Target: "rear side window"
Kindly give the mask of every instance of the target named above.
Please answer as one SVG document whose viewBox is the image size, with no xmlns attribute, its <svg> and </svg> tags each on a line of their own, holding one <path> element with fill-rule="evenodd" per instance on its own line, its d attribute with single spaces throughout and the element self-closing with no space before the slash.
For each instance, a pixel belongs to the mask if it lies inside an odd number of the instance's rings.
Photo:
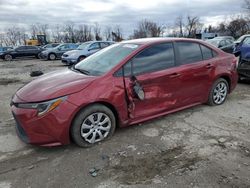
<svg viewBox="0 0 250 188">
<path fill-rule="evenodd" d="M 179 56 L 180 64 L 187 64 L 194 63 L 200 61 L 202 61 L 202 55 L 200 47 L 198 43 L 188 42 L 176 42 L 177 48 L 179 51 Z"/>
<path fill-rule="evenodd" d="M 175 66 L 175 59 L 173 47 L 172 43 L 163 43 L 165 44 L 161 44 L 155 45 L 146 49 L 137 55 L 131 60 L 133 73 L 135 75 L 137 75 L 145 73 L 153 72 L 169 68 Z"/>
<path fill-rule="evenodd" d="M 203 59 L 203 60 L 207 60 L 213 58 L 213 51 L 210 49 L 202 45 L 200 45 L 202 53 Z"/>
</svg>

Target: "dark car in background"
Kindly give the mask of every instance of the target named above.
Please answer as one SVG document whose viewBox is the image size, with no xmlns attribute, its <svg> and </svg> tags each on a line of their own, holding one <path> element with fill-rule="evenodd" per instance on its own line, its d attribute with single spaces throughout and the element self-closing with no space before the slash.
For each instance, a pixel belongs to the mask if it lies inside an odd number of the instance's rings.
<svg viewBox="0 0 250 188">
<path fill-rule="evenodd" d="M 235 45 L 234 54 L 237 56 L 239 56 L 238 69 L 239 79 L 250 79 L 250 35 L 244 35 L 239 38 L 239 39 L 235 41 Z"/>
<path fill-rule="evenodd" d="M 221 37 L 215 37 L 217 38 L 210 39 L 205 42 L 207 42 L 212 45 L 218 48 L 219 48 L 224 51 L 228 53 L 233 53 L 235 44 L 234 44 L 233 40 Z"/>
<path fill-rule="evenodd" d="M 56 48 L 51 48 L 43 51 L 43 52 L 39 54 L 39 58 L 48 60 L 52 60 L 61 59 L 62 54 L 68 51 L 76 49 L 79 45 L 80 44 L 70 43 L 65 43 L 61 44 L 55 47 Z"/>
<path fill-rule="evenodd" d="M 11 110 L 16 122 L 17 132 L 21 139 L 27 143 L 45 146 L 53 146 L 67 144 L 73 141 L 79 146 L 88 147 L 111 137 L 117 127 L 124 127 L 142 122 L 200 104 L 207 103 L 213 106 L 223 104 L 228 96 L 235 88 L 238 80 L 236 65 L 237 60 L 234 55 L 226 53 L 219 49 L 199 40 L 172 38 L 149 38 L 121 42 L 110 46 L 88 57 L 72 67 L 44 75 L 37 79 L 32 81 L 17 91 L 11 100 Z"/>
<path fill-rule="evenodd" d="M 69 65 L 74 64 L 75 64 L 89 56 L 106 47 L 111 45 L 115 43 L 111 41 L 88 41 L 90 42 L 86 42 L 78 46 L 79 47 L 75 50 L 72 50 L 64 53 L 62 56 L 62 63 Z"/>
<path fill-rule="evenodd" d="M 20 46 L 18 47 L 17 47 L 13 49 L 2 52 L 0 52 L 0 58 L 6 60 L 11 60 L 15 58 L 24 57 L 34 57 L 38 58 L 38 54 L 40 54 L 44 49 L 40 47 L 36 46 Z"/>
</svg>

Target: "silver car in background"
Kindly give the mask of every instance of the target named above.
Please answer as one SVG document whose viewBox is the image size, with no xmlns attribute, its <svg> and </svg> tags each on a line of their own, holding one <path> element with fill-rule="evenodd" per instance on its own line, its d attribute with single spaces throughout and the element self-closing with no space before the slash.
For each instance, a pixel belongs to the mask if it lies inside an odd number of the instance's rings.
<svg viewBox="0 0 250 188">
<path fill-rule="evenodd" d="M 83 43 L 81 45 L 80 44 L 76 50 L 72 50 L 64 53 L 61 58 L 62 59 L 62 63 L 67 64 L 65 65 L 70 65 L 75 64 L 79 62 L 85 58 L 106 47 L 115 43 L 111 41 L 91 41 Z"/>
</svg>

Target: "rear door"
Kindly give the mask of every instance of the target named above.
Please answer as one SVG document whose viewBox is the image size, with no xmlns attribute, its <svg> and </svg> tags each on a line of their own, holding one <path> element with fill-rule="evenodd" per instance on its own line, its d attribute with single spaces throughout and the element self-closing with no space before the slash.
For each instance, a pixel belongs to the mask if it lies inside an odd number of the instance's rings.
<svg viewBox="0 0 250 188">
<path fill-rule="evenodd" d="M 174 109 L 179 100 L 175 92 L 179 89 L 178 76 L 175 71 L 175 56 L 173 47 L 173 43 L 162 43 L 164 44 L 159 44 L 149 47 L 141 52 L 129 61 L 124 67 L 124 75 L 125 87 L 127 91 L 129 105 L 130 118 L 146 118 L 149 116 L 160 113 L 165 111 Z M 133 88 L 137 82 L 144 92 L 144 99 L 140 100 L 136 95 Z"/>
<path fill-rule="evenodd" d="M 175 45 L 177 53 L 177 57 L 178 69 L 176 72 L 180 75 L 179 78 L 180 87 L 179 88 L 181 103 L 179 103 L 180 106 L 184 106 L 191 105 L 197 103 L 204 102 L 210 89 L 211 83 L 210 84 L 211 74 L 214 69 L 214 61 L 213 54 L 211 49 L 205 46 L 195 42 L 191 42 L 187 41 L 188 42 L 176 42 Z"/>
</svg>

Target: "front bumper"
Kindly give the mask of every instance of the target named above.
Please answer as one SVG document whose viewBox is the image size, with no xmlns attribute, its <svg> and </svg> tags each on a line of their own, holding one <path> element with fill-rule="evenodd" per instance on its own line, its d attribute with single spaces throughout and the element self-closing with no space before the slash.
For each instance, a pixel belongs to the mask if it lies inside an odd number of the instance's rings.
<svg viewBox="0 0 250 188">
<path fill-rule="evenodd" d="M 16 130 L 18 135 L 22 141 L 26 143 L 44 146 L 52 146 L 68 144 L 70 143 L 70 126 L 77 108 L 78 107 L 72 104 L 65 100 L 60 106 L 44 115 L 38 118 L 36 110 L 32 109 L 28 109 L 18 108 L 14 105 L 11 105 L 11 110 L 13 114 L 14 118 L 16 122 Z"/>
<path fill-rule="evenodd" d="M 40 59 L 46 59 L 47 61 L 48 57 L 48 54 L 40 53 L 39 56 Z"/>
<path fill-rule="evenodd" d="M 69 65 L 76 64 L 77 63 L 77 59 L 66 57 L 62 56 L 61 58 L 61 62 L 64 64 Z"/>
</svg>

